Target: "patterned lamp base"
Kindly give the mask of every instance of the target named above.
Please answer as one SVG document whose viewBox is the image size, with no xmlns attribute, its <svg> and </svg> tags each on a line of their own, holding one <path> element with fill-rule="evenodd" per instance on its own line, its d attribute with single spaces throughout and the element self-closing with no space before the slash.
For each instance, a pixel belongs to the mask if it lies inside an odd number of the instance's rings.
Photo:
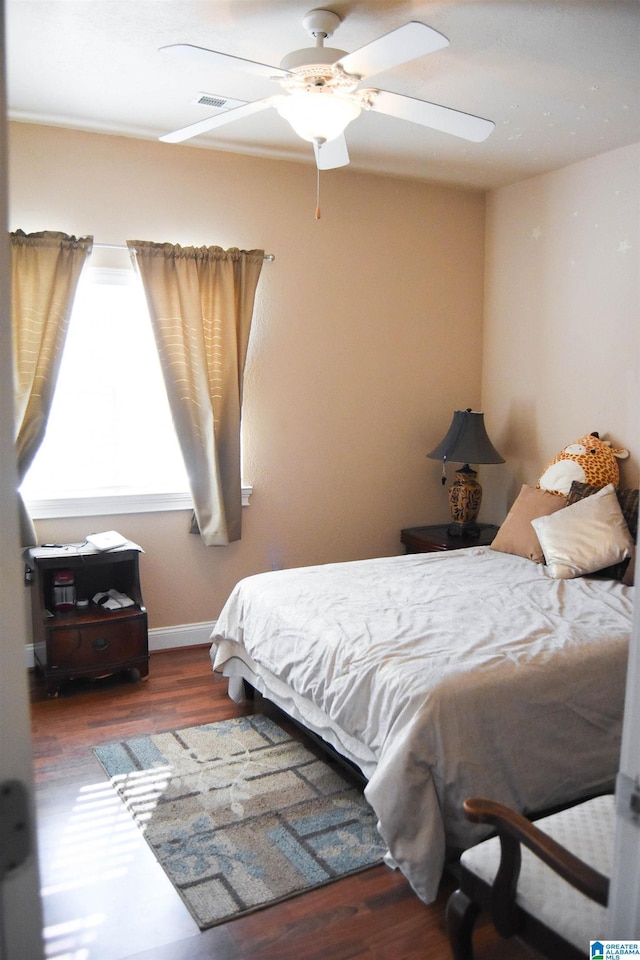
<svg viewBox="0 0 640 960">
<path fill-rule="evenodd" d="M 466 463 L 460 470 L 456 471 L 455 478 L 449 490 L 449 499 L 452 521 L 448 534 L 468 537 L 479 534 L 479 530 L 476 520 L 480 508 L 482 496 L 482 489 L 480 484 L 476 479 L 477 473 Z"/>
</svg>

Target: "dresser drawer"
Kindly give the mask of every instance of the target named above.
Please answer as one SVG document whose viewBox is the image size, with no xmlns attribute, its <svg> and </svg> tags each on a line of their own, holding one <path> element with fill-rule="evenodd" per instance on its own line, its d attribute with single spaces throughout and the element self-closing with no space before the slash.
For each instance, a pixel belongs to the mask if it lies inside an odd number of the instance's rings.
<svg viewBox="0 0 640 960">
<path fill-rule="evenodd" d="M 68 673 L 79 673 L 104 667 L 107 672 L 120 664 L 148 656 L 147 639 L 146 614 L 140 614 L 135 617 L 73 627 L 67 626 L 51 630 L 49 637 L 48 666 L 50 670 L 63 670 Z"/>
</svg>

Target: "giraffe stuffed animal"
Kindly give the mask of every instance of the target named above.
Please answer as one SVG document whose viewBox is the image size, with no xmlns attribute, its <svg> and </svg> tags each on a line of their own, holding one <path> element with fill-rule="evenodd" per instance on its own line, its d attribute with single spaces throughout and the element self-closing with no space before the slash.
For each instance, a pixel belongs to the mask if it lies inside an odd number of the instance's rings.
<svg viewBox="0 0 640 960">
<path fill-rule="evenodd" d="M 614 448 L 609 441 L 601 440 L 598 433 L 595 432 L 584 436 L 565 447 L 546 466 L 537 484 L 538 488 L 557 495 L 568 495 L 573 481 L 578 481 L 600 487 L 612 483 L 615 487 L 619 482 L 619 474 L 618 459 L 626 459 L 629 455 L 629 451 L 622 448 Z"/>
</svg>

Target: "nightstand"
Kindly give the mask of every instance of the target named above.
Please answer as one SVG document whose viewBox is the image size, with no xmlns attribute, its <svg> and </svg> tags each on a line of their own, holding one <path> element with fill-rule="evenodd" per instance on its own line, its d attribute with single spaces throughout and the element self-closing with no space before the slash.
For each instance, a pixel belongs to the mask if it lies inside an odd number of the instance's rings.
<svg viewBox="0 0 640 960">
<path fill-rule="evenodd" d="M 405 546 L 407 554 L 435 552 L 439 552 L 478 546 L 487 546 L 491 544 L 499 529 L 498 525 L 486 524 L 478 524 L 479 532 L 478 536 L 456 536 L 448 533 L 450 523 L 407 528 L 401 530 L 401 541 Z"/>
<path fill-rule="evenodd" d="M 35 668 L 43 675 L 49 696 L 56 696 L 64 680 L 81 677 L 97 678 L 127 670 L 134 672 L 139 677 L 147 677 L 149 667 L 147 615 L 141 596 L 138 565 L 139 549 L 132 542 L 127 547 L 109 552 L 98 552 L 83 544 L 68 544 L 52 548 L 35 547 L 25 553 L 27 577 L 31 592 Z M 91 601 L 94 596 L 112 589 L 125 594 L 134 602 L 131 606 L 111 610 Z M 68 600 L 58 585 L 68 582 L 73 584 Z"/>
</svg>

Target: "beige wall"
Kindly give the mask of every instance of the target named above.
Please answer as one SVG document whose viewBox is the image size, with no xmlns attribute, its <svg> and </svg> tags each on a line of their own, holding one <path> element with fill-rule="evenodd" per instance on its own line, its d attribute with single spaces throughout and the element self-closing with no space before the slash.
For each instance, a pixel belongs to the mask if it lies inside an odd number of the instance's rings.
<svg viewBox="0 0 640 960">
<path fill-rule="evenodd" d="M 402 526 L 445 519 L 449 510 L 437 466 L 424 455 L 442 437 L 455 408 L 483 409 L 490 436 L 508 462 L 480 470 L 485 495 L 480 519 L 500 522 L 522 482 L 534 483 L 547 460 L 564 444 L 593 429 L 632 451 L 621 465 L 623 483 L 638 484 L 640 447 L 638 394 L 640 362 L 638 146 L 626 148 L 488 194 L 485 232 L 485 200 L 476 193 L 338 170 L 322 175 L 322 219 L 316 222 L 314 167 L 25 124 L 12 124 L 10 132 L 10 228 L 59 229 L 119 245 L 129 238 L 264 248 L 277 258 L 263 269 L 246 375 L 244 451 L 245 481 L 255 486 L 250 506 L 243 511 L 243 540 L 226 548 L 207 548 L 187 532 L 187 512 L 39 522 L 41 540 L 74 540 L 91 530 L 115 527 L 145 547 L 141 573 L 152 628 L 213 620 L 237 579 L 265 569 L 401 552 L 397 533 Z M 75 443 L 69 456 L 82 456 L 82 443 Z"/>
<path fill-rule="evenodd" d="M 151 628 L 214 620 L 234 583 L 243 576 L 266 569 L 400 552 L 399 528 L 447 518 L 446 492 L 439 484 L 439 467 L 424 456 L 443 436 L 454 409 L 480 404 L 485 206 L 482 194 L 338 170 L 321 175 L 322 220 L 315 221 L 315 169 L 310 166 L 34 125 L 10 125 L 10 226 L 28 231 L 47 229 L 94 235 L 97 242 L 121 244 L 131 238 L 264 249 L 277 257 L 263 269 L 246 373 L 244 451 L 244 479 L 255 486 L 250 506 L 244 510 L 243 540 L 226 548 L 204 548 L 197 537 L 187 535 L 187 512 L 39 522 L 40 540 L 75 540 L 93 529 L 116 528 L 143 546 L 142 577 Z M 77 438 L 69 447 L 69 457 L 81 457 L 90 438 Z"/>
<path fill-rule="evenodd" d="M 622 484 L 638 486 L 640 449 L 640 296 L 639 292 L 640 208 L 640 145 L 634 145 L 494 192 L 488 195 L 482 403 L 492 439 L 507 461 L 503 467 L 483 468 L 491 474 L 491 487 L 485 486 L 484 519 L 501 520 L 523 482 L 535 483 L 547 461 L 568 443 L 593 430 L 632 453 L 629 459 L 620 463 Z"/>
</svg>

